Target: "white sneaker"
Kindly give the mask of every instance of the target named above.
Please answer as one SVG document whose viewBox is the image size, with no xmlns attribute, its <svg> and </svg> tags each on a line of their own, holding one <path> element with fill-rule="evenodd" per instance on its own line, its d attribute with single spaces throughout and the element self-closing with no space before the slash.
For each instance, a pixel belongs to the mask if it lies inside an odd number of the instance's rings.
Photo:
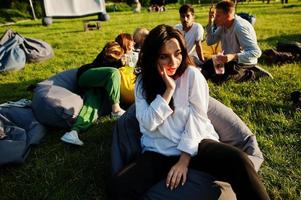
<svg viewBox="0 0 301 200">
<path fill-rule="evenodd" d="M 68 143 L 77 145 L 82 146 L 84 143 L 79 139 L 77 131 L 73 130 L 72 131 L 65 133 L 61 138 L 62 141 Z"/>
<path fill-rule="evenodd" d="M 117 119 L 121 117 L 126 111 L 122 109 L 120 111 L 113 113 L 115 112 L 111 112 L 111 118 L 113 119 Z"/>
</svg>

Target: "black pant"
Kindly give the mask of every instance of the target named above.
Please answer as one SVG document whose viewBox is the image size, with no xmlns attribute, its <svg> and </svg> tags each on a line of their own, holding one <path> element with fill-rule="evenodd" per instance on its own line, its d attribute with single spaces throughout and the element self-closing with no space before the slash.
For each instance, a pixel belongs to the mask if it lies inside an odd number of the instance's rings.
<svg viewBox="0 0 301 200">
<path fill-rule="evenodd" d="M 198 154 L 192 158 L 189 167 L 208 173 L 215 177 L 218 180 L 229 182 L 237 196 L 237 200 L 265 200 L 269 199 L 268 195 L 253 166 L 247 155 L 240 150 L 232 146 L 210 140 L 203 140 L 199 145 Z M 155 184 L 163 179 L 165 180 L 170 169 L 178 160 L 180 156 L 166 156 L 153 152 L 146 152 L 139 157 L 136 162 L 127 167 L 113 178 L 112 185 L 114 189 L 113 198 L 115 200 L 131 200 L 142 199 L 144 194 Z"/>
<path fill-rule="evenodd" d="M 215 83 L 221 83 L 226 81 L 230 79 L 232 79 L 238 82 L 241 82 L 249 80 L 256 80 L 256 74 L 254 70 L 254 65 L 248 65 L 238 64 L 237 62 L 233 61 L 229 62 L 224 65 L 225 69 L 225 73 L 223 74 L 216 74 L 214 68 L 212 59 L 206 61 L 202 67 L 202 73 L 206 79 L 206 80 L 210 80 Z"/>
</svg>

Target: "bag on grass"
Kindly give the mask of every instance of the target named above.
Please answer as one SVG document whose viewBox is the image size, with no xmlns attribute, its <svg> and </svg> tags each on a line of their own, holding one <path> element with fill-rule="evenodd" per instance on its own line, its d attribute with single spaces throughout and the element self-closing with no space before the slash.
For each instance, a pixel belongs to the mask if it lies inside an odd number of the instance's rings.
<svg viewBox="0 0 301 200">
<path fill-rule="evenodd" d="M 34 91 L 32 107 L 34 113 L 37 119 L 44 125 L 59 128 L 70 128 L 74 122 L 83 105 L 83 100 L 78 94 L 74 93 L 67 89 L 63 87 L 55 85 L 50 81 L 44 81 L 38 84 Z"/>
<path fill-rule="evenodd" d="M 36 39 L 23 37 L 22 35 L 10 29 L 8 29 L 1 38 L 0 43 L 4 43 L 11 40 L 11 39 L 16 37 L 20 39 L 19 48 L 21 48 L 24 52 L 26 56 L 26 61 L 29 62 L 37 62 L 45 60 L 50 58 L 54 55 L 52 47 L 47 43 L 43 41 Z"/>
<path fill-rule="evenodd" d="M 12 71 L 17 70 L 24 68 L 26 60 L 26 57 L 24 52 L 20 47 L 20 46 L 24 41 L 24 39 L 18 35 L 11 35 L 10 33 L 6 33 L 0 40 L 0 72 Z"/>
<path fill-rule="evenodd" d="M 285 42 L 278 42 L 277 44 L 277 48 L 276 46 L 277 51 L 282 52 L 288 52 L 292 54 L 296 57 L 301 57 L 301 44 L 300 42 L 292 41 L 289 41 Z"/>
<path fill-rule="evenodd" d="M 26 107 L 21 107 L 20 100 L 14 104 L 11 101 L 10 104 L 5 104 L 5 106 L 0 106 L 0 130 L 1 134 L 0 141 L 0 166 L 5 164 L 12 163 L 23 163 L 27 157 L 30 151 L 32 146 L 39 144 L 42 139 L 46 133 L 46 128 L 42 125 L 36 120 L 30 107 L 23 105 Z"/>
<path fill-rule="evenodd" d="M 241 12 L 243 13 L 237 13 L 237 15 L 246 20 L 251 24 L 253 25 L 251 26 L 254 26 L 256 21 L 256 17 L 255 16 L 248 13 Z"/>
<path fill-rule="evenodd" d="M 24 38 L 24 42 L 23 49 L 25 51 L 27 62 L 38 62 L 49 59 L 50 58 L 54 56 L 54 54 L 51 46 L 47 43 L 43 41 L 36 39 L 28 38 Z"/>
</svg>

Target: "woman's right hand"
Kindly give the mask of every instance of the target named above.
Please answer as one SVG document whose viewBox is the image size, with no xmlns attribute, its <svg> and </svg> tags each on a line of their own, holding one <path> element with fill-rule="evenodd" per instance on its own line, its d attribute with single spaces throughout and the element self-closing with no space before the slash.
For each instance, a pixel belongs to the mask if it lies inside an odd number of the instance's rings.
<svg viewBox="0 0 301 200">
<path fill-rule="evenodd" d="M 166 70 L 163 66 L 159 65 L 159 72 L 162 77 L 163 80 L 166 86 L 166 89 L 162 97 L 164 98 L 167 103 L 169 103 L 172 97 L 176 87 L 176 85 L 175 81 L 172 77 L 168 76 Z"/>
<path fill-rule="evenodd" d="M 168 76 L 167 72 L 166 71 L 165 67 L 164 67 L 160 65 L 160 73 L 164 82 L 166 86 L 166 90 L 174 91 L 176 87 L 176 85 L 175 81 L 172 77 Z"/>
</svg>

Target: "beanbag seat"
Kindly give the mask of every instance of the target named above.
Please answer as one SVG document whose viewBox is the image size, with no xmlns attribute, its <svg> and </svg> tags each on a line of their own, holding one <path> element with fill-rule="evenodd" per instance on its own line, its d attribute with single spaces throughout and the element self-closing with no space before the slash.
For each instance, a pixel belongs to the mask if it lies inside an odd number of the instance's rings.
<svg viewBox="0 0 301 200">
<path fill-rule="evenodd" d="M 258 171 L 263 161 L 263 156 L 260 150 L 255 136 L 242 120 L 229 108 L 215 99 L 210 97 L 209 101 L 208 116 L 220 137 L 220 141 L 226 143 L 236 146 L 245 152 L 253 162 L 255 170 Z M 188 178 L 186 184 L 179 189 L 171 191 L 166 189 L 165 180 L 163 180 L 152 187 L 146 195 L 146 199 L 152 199 L 156 200 L 161 199 L 200 199 L 200 197 L 206 199 L 236 199 L 235 195 L 231 187 L 228 183 L 223 182 L 222 186 L 211 175 L 195 170 L 189 169 L 188 174 Z M 141 152 L 140 141 L 141 134 L 139 129 L 139 125 L 135 115 L 135 105 L 132 105 L 122 117 L 117 122 L 114 128 L 112 139 L 111 159 L 112 165 L 112 174 L 115 175 L 124 167 L 136 159 Z"/>
<path fill-rule="evenodd" d="M 17 47 L 23 52 L 16 51 L 17 49 L 18 48 L 14 47 L 14 52 L 9 56 L 16 58 L 17 55 L 21 58 L 25 65 L 25 59 L 27 63 L 28 62 L 38 62 L 46 60 L 54 56 L 54 53 L 52 48 L 51 45 L 44 41 L 38 39 L 28 38 L 27 38 L 16 32 L 10 29 L 8 29 L 3 35 L 0 40 L 0 46 L 4 48 L 7 52 L 11 50 L 8 48 L 12 46 L 7 44 L 12 42 L 17 45 Z M 14 64 L 20 64 L 21 60 L 15 60 Z M 16 44 L 15 40 L 18 40 L 18 44 Z M 15 68 L 18 69 L 22 69 L 20 68 Z M 23 58 L 24 55 L 24 60 Z M 26 55 L 26 60 L 25 58 Z"/>
<path fill-rule="evenodd" d="M 0 126 L 3 131 L 5 135 L 0 141 L 0 166 L 5 164 L 12 163 L 23 163 L 27 157 L 30 151 L 32 146 L 40 143 L 41 139 L 45 136 L 46 132 L 46 128 L 36 120 L 32 111 L 30 107 L 23 108 L 10 106 L 12 107 L 0 107 Z"/>
<path fill-rule="evenodd" d="M 243 121 L 234 113 L 232 109 L 226 106 L 212 97 L 210 97 L 209 102 L 208 113 L 208 117 L 213 125 L 220 138 L 220 141 L 237 147 L 246 153 L 253 163 L 256 171 L 258 171 L 263 161 L 264 161 L 262 153 L 259 147 L 255 136 Z"/>
<path fill-rule="evenodd" d="M 47 126 L 66 129 L 70 128 L 75 121 L 83 105 L 84 101 L 82 96 L 79 91 L 77 83 L 77 69 L 70 69 L 57 74 L 37 84 L 37 86 L 34 91 L 32 102 L 32 108 L 35 115 L 38 120 L 43 124 Z M 109 114 L 111 110 L 110 109 L 111 107 L 105 91 L 103 89 L 99 89 L 99 92 L 104 92 L 105 94 L 101 100 L 103 103 L 103 105 L 99 112 L 100 116 Z"/>
<path fill-rule="evenodd" d="M 62 128 L 70 128 L 72 124 L 75 120 L 80 110 L 83 105 L 83 101 L 82 97 L 78 93 L 77 88 L 76 77 L 77 69 L 72 69 L 60 73 L 51 77 L 48 79 L 37 84 L 37 86 L 34 91 L 32 102 L 32 108 L 34 113 L 36 117 L 42 124 L 53 127 Z"/>
</svg>

